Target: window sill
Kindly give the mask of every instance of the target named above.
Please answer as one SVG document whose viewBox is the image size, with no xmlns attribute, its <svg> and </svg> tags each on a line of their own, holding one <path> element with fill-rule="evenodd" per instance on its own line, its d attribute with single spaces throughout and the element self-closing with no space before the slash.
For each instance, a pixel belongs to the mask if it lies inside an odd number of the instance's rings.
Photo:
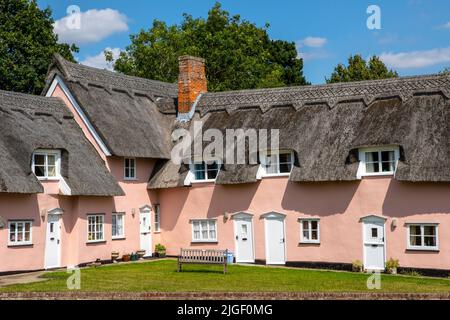
<svg viewBox="0 0 450 320">
<path fill-rule="evenodd" d="M 320 241 L 300 241 L 299 244 L 308 244 L 319 245 L 321 244 Z"/>
<path fill-rule="evenodd" d="M 105 240 L 96 240 L 94 241 L 87 241 L 86 243 L 87 245 L 92 244 L 100 244 L 108 242 Z"/>
<path fill-rule="evenodd" d="M 214 183 L 215 181 L 215 179 L 209 179 L 207 180 L 194 180 L 190 182 L 193 184 L 199 184 L 206 183 L 204 184 L 210 183 Z"/>
<path fill-rule="evenodd" d="M 33 247 L 33 243 L 22 243 L 20 244 L 9 243 L 8 242 L 7 247 L 15 248 L 13 247 Z"/>
<path fill-rule="evenodd" d="M 217 240 L 213 240 L 207 241 L 209 240 L 204 240 L 200 241 L 191 241 L 191 244 L 199 244 L 206 243 L 204 244 L 208 243 L 213 244 L 218 244 L 218 241 Z"/>
<path fill-rule="evenodd" d="M 43 177 L 38 177 L 36 178 L 40 181 L 59 181 L 60 179 L 60 177 L 51 178 Z"/>
<path fill-rule="evenodd" d="M 289 177 L 290 175 L 290 173 L 281 173 L 277 174 L 265 174 L 260 177 L 264 178 L 279 177 Z"/>
<path fill-rule="evenodd" d="M 127 181 L 138 181 L 138 178 L 125 178 L 122 180 Z"/>
<path fill-rule="evenodd" d="M 126 240 L 126 237 L 124 236 L 122 237 L 112 237 L 112 239 L 113 241 L 118 240 Z"/>
<path fill-rule="evenodd" d="M 394 176 L 394 172 L 384 172 L 380 173 L 365 173 L 361 174 L 362 179 L 363 178 L 365 177 L 369 177 L 386 176 Z"/>
<path fill-rule="evenodd" d="M 428 248 L 424 247 L 426 248 L 421 248 L 407 247 L 406 251 L 417 251 L 434 252 L 440 252 L 439 248 L 431 248 L 433 247 Z"/>
</svg>

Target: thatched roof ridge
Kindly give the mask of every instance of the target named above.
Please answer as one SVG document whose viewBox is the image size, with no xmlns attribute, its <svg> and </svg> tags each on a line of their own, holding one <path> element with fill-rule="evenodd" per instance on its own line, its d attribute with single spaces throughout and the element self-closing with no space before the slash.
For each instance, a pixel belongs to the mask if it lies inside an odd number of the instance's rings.
<svg viewBox="0 0 450 320">
<path fill-rule="evenodd" d="M 363 101 L 365 105 L 369 105 L 376 100 L 394 97 L 398 97 L 405 101 L 412 97 L 415 94 L 422 93 L 441 92 L 450 99 L 450 75 L 436 74 L 438 75 L 413 76 L 388 79 L 363 81 L 305 86 L 298 86 L 264 89 L 258 89 L 231 91 L 215 93 L 207 93 L 203 94 L 198 104 L 198 111 L 203 115 L 209 111 L 225 110 L 231 112 L 239 108 L 246 107 L 259 107 L 263 112 L 267 111 L 270 107 L 284 105 L 292 105 L 296 110 L 307 104 L 325 104 L 333 109 L 339 102 L 356 101 Z"/>
<path fill-rule="evenodd" d="M 0 91 L 0 192 L 11 193 L 40 193 L 44 191 L 42 185 L 32 172 L 31 165 L 33 151 L 37 149 L 56 149 L 61 150 L 62 155 L 61 174 L 71 190 L 72 195 L 106 196 L 123 195 L 123 191 L 109 172 L 94 148 L 85 137 L 67 106 L 59 99 L 10 92 Z"/>
</svg>

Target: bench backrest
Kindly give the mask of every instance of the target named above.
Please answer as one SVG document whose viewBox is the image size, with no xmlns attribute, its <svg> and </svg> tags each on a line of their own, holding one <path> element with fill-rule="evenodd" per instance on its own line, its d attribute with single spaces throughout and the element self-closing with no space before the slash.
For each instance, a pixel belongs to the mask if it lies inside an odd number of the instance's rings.
<svg viewBox="0 0 450 320">
<path fill-rule="evenodd" d="M 187 262 L 185 263 L 193 262 L 191 263 L 199 262 L 215 264 L 224 264 L 227 260 L 228 250 L 224 250 L 202 249 L 181 249 L 179 259 L 180 262 Z"/>
</svg>

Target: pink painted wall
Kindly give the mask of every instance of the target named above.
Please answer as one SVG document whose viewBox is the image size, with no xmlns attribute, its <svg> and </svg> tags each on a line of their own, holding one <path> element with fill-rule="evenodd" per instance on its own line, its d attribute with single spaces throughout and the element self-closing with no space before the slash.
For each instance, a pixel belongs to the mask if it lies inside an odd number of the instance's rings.
<svg viewBox="0 0 450 320">
<path fill-rule="evenodd" d="M 360 182 L 314 183 L 301 184 L 288 182 L 287 178 L 267 178 L 255 184 L 232 186 L 216 186 L 212 184 L 196 184 L 189 188 L 168 189 L 160 191 L 162 238 L 163 243 L 168 247 L 168 254 L 176 255 L 180 248 L 194 247 L 230 249 L 235 251 L 233 220 L 223 221 L 224 212 L 233 213 L 243 211 L 253 214 L 254 238 L 256 259 L 265 260 L 264 221 L 259 215 L 272 211 L 286 214 L 285 224 L 286 230 L 287 261 L 350 262 L 363 259 L 362 230 L 361 217 L 372 214 L 385 216 L 387 220 L 386 225 L 387 257 L 399 258 L 401 265 L 413 267 L 450 269 L 450 233 L 446 232 L 450 227 L 450 184 L 414 184 L 402 183 L 387 177 L 365 178 Z M 416 252 L 406 251 L 406 222 L 439 222 L 439 232 L 440 252 Z M 218 244 L 191 244 L 191 226 L 188 220 L 198 218 L 217 218 L 218 228 Z M 300 236 L 300 226 L 298 221 L 300 217 L 320 217 L 320 244 L 299 244 Z M 398 218 L 398 228 L 391 229 L 392 218 Z"/>
</svg>

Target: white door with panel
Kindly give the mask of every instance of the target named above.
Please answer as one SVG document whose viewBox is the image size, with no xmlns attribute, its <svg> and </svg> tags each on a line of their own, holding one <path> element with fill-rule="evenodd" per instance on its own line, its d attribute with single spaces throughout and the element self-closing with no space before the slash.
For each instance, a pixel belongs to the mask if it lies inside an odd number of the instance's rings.
<svg viewBox="0 0 450 320">
<path fill-rule="evenodd" d="M 285 247 L 285 228 L 284 223 L 285 215 L 275 212 L 265 214 L 261 216 L 265 219 L 265 234 L 266 256 L 266 264 L 285 264 L 286 260 Z"/>
<path fill-rule="evenodd" d="M 235 241 L 236 258 L 236 262 L 245 263 L 253 263 L 254 261 L 253 227 L 252 222 L 252 215 L 243 213 L 233 216 L 234 221 Z"/>
<path fill-rule="evenodd" d="M 369 216 L 362 219 L 363 225 L 363 229 L 364 265 L 364 269 L 369 270 L 385 270 L 385 219 L 381 217 L 373 216 Z"/>
<path fill-rule="evenodd" d="M 48 214 L 47 219 L 46 241 L 45 246 L 45 269 L 56 268 L 62 267 L 61 266 L 61 214 Z"/>
<path fill-rule="evenodd" d="M 151 224 L 151 211 L 149 207 L 145 207 L 140 209 L 140 248 L 141 250 L 145 250 L 146 252 L 144 256 L 147 257 L 152 255 L 152 247 Z"/>
</svg>

